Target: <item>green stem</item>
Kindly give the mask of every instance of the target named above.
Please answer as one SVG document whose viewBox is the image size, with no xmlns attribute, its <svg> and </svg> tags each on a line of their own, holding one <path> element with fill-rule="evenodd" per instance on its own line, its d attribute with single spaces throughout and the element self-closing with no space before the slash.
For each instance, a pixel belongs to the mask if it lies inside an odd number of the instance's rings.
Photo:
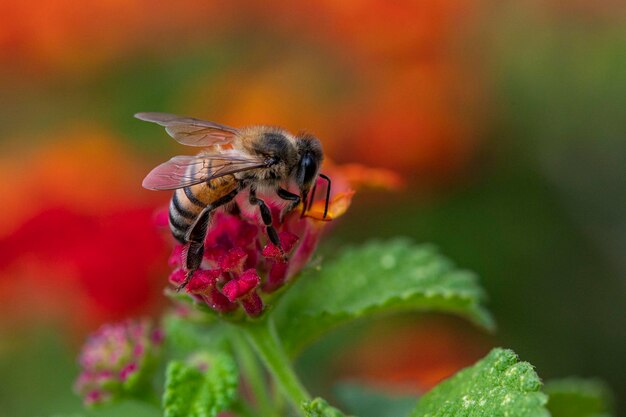
<svg viewBox="0 0 626 417">
<path fill-rule="evenodd" d="M 295 373 L 278 337 L 271 319 L 266 319 L 258 323 L 252 324 L 242 327 L 248 338 L 285 395 L 287 396 L 296 410 L 301 414 L 300 408 L 302 401 L 307 401 L 311 399 L 310 395 L 304 387 Z"/>
<path fill-rule="evenodd" d="M 236 400 L 230 407 L 230 411 L 231 411 L 241 417 L 255 417 L 256 414 L 253 411 L 248 404 L 243 401 L 239 400 Z"/>
<path fill-rule="evenodd" d="M 285 414 L 284 410 L 286 405 L 285 397 L 282 393 L 281 390 L 276 383 L 273 383 L 271 393 L 272 402 L 276 411 L 277 411 L 278 415 L 283 415 Z"/>
<path fill-rule="evenodd" d="M 258 409 L 261 416 L 273 417 L 278 416 L 272 405 L 267 388 L 267 384 L 262 370 L 259 365 L 258 360 L 247 341 L 238 334 L 234 339 L 234 346 L 246 380 L 255 398 Z"/>
</svg>

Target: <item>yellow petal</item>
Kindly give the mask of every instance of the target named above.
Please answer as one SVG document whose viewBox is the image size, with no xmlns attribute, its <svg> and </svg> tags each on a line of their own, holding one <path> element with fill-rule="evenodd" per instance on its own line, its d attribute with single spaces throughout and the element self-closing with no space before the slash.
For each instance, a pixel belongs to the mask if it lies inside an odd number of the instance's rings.
<svg viewBox="0 0 626 417">
<path fill-rule="evenodd" d="M 355 192 L 352 190 L 341 192 L 332 197 L 329 203 L 328 213 L 325 219 L 324 214 L 325 201 L 323 200 L 316 201 L 312 206 L 310 210 L 308 210 L 305 216 L 316 220 L 329 221 L 334 219 L 344 214 L 347 210 L 351 203 L 352 198 Z"/>
</svg>

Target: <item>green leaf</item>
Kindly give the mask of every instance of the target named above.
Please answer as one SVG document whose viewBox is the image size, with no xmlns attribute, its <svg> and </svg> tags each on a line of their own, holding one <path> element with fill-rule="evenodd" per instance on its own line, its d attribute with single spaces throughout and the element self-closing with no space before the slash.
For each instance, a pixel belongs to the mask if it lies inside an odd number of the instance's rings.
<svg viewBox="0 0 626 417">
<path fill-rule="evenodd" d="M 588 380 L 576 378 L 570 378 L 548 382 L 545 386 L 544 392 L 549 395 L 548 408 L 553 417 L 606 417 L 610 416 L 612 400 L 611 392 L 603 382 L 596 380 Z"/>
<path fill-rule="evenodd" d="M 498 348 L 493 350 L 484 358 L 473 366 L 465 369 L 440 384 L 421 398 L 410 417 L 444 417 L 453 416 L 476 417 L 549 417 L 549 413 L 545 407 L 547 400 L 547 396 L 541 392 L 541 382 L 531 365 L 525 362 L 519 362 L 515 352 Z"/>
<path fill-rule="evenodd" d="M 194 356 L 189 362 L 173 361 L 167 365 L 165 389 L 163 399 L 164 413 L 165 417 L 212 417 L 225 410 L 229 407 L 235 398 L 238 382 L 238 372 L 235 360 L 229 353 L 221 352 L 214 354 L 204 352 Z"/>
<path fill-rule="evenodd" d="M 304 412 L 306 417 L 346 417 L 345 415 L 335 408 L 329 405 L 324 399 L 320 398 L 316 398 L 311 401 L 306 401 L 302 403 L 301 407 Z"/>
<path fill-rule="evenodd" d="M 493 328 L 493 321 L 481 304 L 484 299 L 484 294 L 473 273 L 459 269 L 431 245 L 415 245 L 406 240 L 395 240 L 388 242 L 372 242 L 358 248 L 346 249 L 336 260 L 327 263 L 316 273 L 304 274 L 286 293 L 274 313 L 276 325 L 287 352 L 292 355 L 332 327 L 366 315 L 403 311 L 443 311 L 461 315 L 489 329 Z"/>
</svg>

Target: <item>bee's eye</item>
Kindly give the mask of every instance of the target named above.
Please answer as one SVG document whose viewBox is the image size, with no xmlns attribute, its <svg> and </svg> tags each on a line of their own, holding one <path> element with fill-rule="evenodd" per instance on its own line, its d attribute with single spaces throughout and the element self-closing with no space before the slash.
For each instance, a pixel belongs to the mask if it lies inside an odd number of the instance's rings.
<svg viewBox="0 0 626 417">
<path fill-rule="evenodd" d="M 318 168 L 318 164 L 315 158 L 310 154 L 306 152 L 301 159 L 297 174 L 297 181 L 299 185 L 311 184 L 317 172 Z"/>
</svg>

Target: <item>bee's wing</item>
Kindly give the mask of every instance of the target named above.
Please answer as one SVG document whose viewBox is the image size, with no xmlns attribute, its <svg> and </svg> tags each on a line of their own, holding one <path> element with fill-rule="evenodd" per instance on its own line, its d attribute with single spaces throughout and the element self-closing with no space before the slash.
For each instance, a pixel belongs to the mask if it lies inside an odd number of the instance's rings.
<svg viewBox="0 0 626 417">
<path fill-rule="evenodd" d="M 155 123 L 165 127 L 166 132 L 177 141 L 182 144 L 192 146 L 199 146 L 204 147 L 223 144 L 231 142 L 239 131 L 237 129 L 216 123 L 193 118 L 180 116 L 164 113 L 146 112 L 148 113 L 138 113 L 134 115 L 137 119 Z"/>
<path fill-rule="evenodd" d="M 258 158 L 245 155 L 233 150 L 208 150 L 196 156 L 177 156 L 153 169 L 145 178 L 142 184 L 144 188 L 155 190 L 169 190 L 181 188 L 205 182 L 218 177 L 258 168 L 264 167 L 265 163 Z"/>
</svg>

